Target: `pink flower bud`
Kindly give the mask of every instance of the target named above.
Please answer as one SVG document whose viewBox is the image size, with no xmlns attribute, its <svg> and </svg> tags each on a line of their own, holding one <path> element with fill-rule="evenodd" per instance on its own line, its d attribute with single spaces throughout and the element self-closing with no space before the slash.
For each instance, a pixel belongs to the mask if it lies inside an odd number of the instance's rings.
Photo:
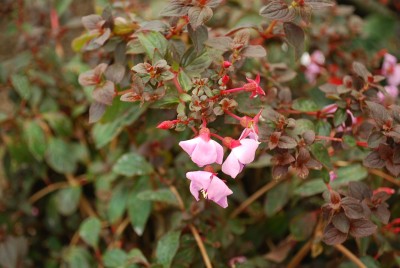
<svg viewBox="0 0 400 268">
<path fill-rule="evenodd" d="M 174 121 L 166 120 L 168 121 L 164 121 L 160 123 L 157 127 L 159 129 L 166 129 L 164 130 L 171 129 L 173 126 L 174 128 L 175 123 Z"/>
</svg>

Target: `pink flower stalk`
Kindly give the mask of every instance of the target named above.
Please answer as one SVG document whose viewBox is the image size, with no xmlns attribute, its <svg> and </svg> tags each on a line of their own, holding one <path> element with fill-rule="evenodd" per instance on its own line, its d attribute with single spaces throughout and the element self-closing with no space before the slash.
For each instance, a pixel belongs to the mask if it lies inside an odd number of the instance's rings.
<svg viewBox="0 0 400 268">
<path fill-rule="evenodd" d="M 193 139 L 185 141 L 181 141 L 179 144 L 185 152 L 189 154 L 193 162 L 200 166 L 200 167 L 211 164 L 215 162 L 221 165 L 223 158 L 223 149 L 221 145 L 215 141 L 210 139 L 210 132 L 208 128 L 202 128 L 199 133 L 199 136 Z"/>
<path fill-rule="evenodd" d="M 240 140 L 234 140 L 230 138 L 224 138 L 226 139 L 224 143 L 227 147 L 231 149 L 231 152 L 222 165 L 222 170 L 225 174 L 229 175 L 234 178 L 242 171 L 245 165 L 250 163 L 254 160 L 256 151 L 260 143 L 258 141 L 258 135 L 254 132 L 245 133 L 246 129 L 242 134 Z"/>
<path fill-rule="evenodd" d="M 250 98 L 254 98 L 258 96 L 259 95 L 266 95 L 266 94 L 262 88 L 260 86 L 260 75 L 258 74 L 254 80 L 252 79 L 246 78 L 248 82 L 248 83 L 243 86 L 243 88 L 247 91 L 251 91 L 252 93 L 250 97 Z"/>
<path fill-rule="evenodd" d="M 386 97 L 382 92 L 379 91 L 377 95 L 377 96 L 381 103 L 383 103 L 387 101 L 389 99 L 394 99 L 394 100 L 398 97 L 399 93 L 398 87 L 389 85 L 384 87 L 387 93 Z"/>
<path fill-rule="evenodd" d="M 395 189 L 387 187 L 380 187 L 375 190 L 373 192 L 374 195 L 379 192 L 384 192 L 390 195 L 393 195 L 395 193 Z"/>
<path fill-rule="evenodd" d="M 307 53 L 303 54 L 302 59 L 301 58 L 302 63 L 306 68 L 305 72 L 305 76 L 308 82 L 312 84 L 315 84 L 317 76 L 321 73 L 322 69 L 321 64 L 322 66 L 325 62 L 325 58 L 322 52 L 318 50 L 315 50 L 311 55 L 311 56 Z"/>
<path fill-rule="evenodd" d="M 227 196 L 233 193 L 225 183 L 219 178 L 212 173 L 207 171 L 196 171 L 192 172 L 187 172 L 186 177 L 191 181 L 190 186 L 190 190 L 195 199 L 199 202 L 199 192 L 201 192 L 204 198 L 208 199 L 213 201 L 219 205 L 224 208 L 228 207 Z"/>
<path fill-rule="evenodd" d="M 400 83 L 400 64 L 397 64 L 397 60 L 393 55 L 386 53 L 384 57 L 384 59 L 382 67 L 382 73 L 387 79 L 387 81 L 390 86 L 394 86 L 397 87 Z"/>
</svg>

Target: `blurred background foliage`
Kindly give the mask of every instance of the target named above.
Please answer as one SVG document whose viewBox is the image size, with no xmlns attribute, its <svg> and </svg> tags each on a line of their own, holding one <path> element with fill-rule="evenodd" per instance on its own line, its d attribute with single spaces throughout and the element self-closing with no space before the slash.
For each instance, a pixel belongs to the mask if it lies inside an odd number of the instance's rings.
<svg viewBox="0 0 400 268">
<path fill-rule="evenodd" d="M 203 202 L 195 203 L 189 192 L 185 172 L 196 168 L 177 146 L 178 141 L 192 137 L 190 132 L 175 133 L 156 129 L 157 123 L 170 118 L 174 113 L 116 100 L 99 123 L 92 125 L 88 124 L 88 109 L 91 102 L 90 88 L 82 88 L 78 83 L 78 75 L 96 64 L 96 55 L 73 52 L 71 41 L 82 33 L 81 17 L 99 12 L 110 3 L 105 0 L 89 1 L 67 0 L 3 0 L 0 9 L 0 159 L 0 267 L 204 267 L 202 258 L 190 229 L 191 224 L 195 225 L 203 240 L 209 256 L 215 267 L 227 267 L 245 256 L 247 261 L 235 267 L 284 267 L 314 234 L 314 227 L 319 224 L 317 214 L 323 202 L 321 194 L 325 187 L 321 179 L 314 176 L 304 181 L 298 178 L 284 181 L 249 205 L 244 216 L 236 215 L 238 206 L 271 180 L 268 156 L 262 158 L 251 166 L 232 188 L 235 193 L 231 198 L 229 208 L 224 210 L 214 204 Z M 357 20 L 363 18 L 362 33 L 339 47 L 366 56 L 384 48 L 400 57 L 399 37 L 400 33 L 399 1 L 349 1 L 340 1 L 354 6 Z M 348 247 L 362 256 L 362 260 L 369 267 L 400 267 L 398 235 L 388 232 L 381 232 L 374 236 L 347 242 Z M 210 25 L 234 27 L 248 23 L 261 24 L 264 20 L 258 13 L 263 1 L 238 1 L 230 0 L 216 10 Z M 313 257 L 307 255 L 303 261 L 305 267 L 354 267 L 354 265 L 331 247 L 318 243 L 312 245 Z M 353 180 L 368 180 L 371 187 L 383 186 L 385 182 L 370 174 L 359 163 L 339 168 L 336 182 L 339 186 Z M 137 13 L 144 19 L 158 18 L 158 13 L 168 2 L 158 1 L 130 1 Z M 293 82 L 296 94 L 312 90 L 310 96 L 322 106 L 323 94 L 306 84 L 301 76 Z M 290 53 L 272 45 L 268 49 L 270 61 L 285 61 L 298 68 Z M 324 37 L 312 33 L 325 18 L 315 16 L 316 28 L 311 28 L 307 47 L 312 49 L 315 43 L 323 50 Z M 396 193 L 389 201 L 393 218 L 400 218 L 400 205 L 397 186 Z M 336 31 L 348 26 L 342 17 L 331 17 L 331 23 L 337 23 Z M 113 1 L 114 6 L 123 6 L 127 1 Z M 249 61 L 248 68 L 258 68 L 255 62 Z M 173 191 L 178 191 L 183 200 L 178 199 Z M 379 256 L 379 261 L 372 257 Z"/>
</svg>

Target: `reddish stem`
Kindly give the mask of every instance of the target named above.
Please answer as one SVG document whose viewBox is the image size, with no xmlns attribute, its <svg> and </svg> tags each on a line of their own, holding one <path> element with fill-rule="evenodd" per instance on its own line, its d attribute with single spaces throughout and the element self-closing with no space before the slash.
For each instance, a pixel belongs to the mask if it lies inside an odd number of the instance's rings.
<svg viewBox="0 0 400 268">
<path fill-rule="evenodd" d="M 224 114 L 225 113 L 229 115 L 237 120 L 239 120 L 240 122 L 241 119 L 242 118 L 236 115 L 230 111 L 228 110 L 224 110 Z"/>
<path fill-rule="evenodd" d="M 238 87 L 240 88 L 236 88 L 225 90 L 221 90 L 220 93 L 221 95 L 234 93 L 239 92 L 245 90 L 243 87 Z"/>
<path fill-rule="evenodd" d="M 184 92 L 184 91 L 179 83 L 178 79 L 177 78 L 177 72 L 174 76 L 173 81 L 177 90 L 179 94 L 183 94 Z"/>
<path fill-rule="evenodd" d="M 223 137 L 219 135 L 214 133 L 210 133 L 210 135 L 222 141 L 224 141 L 224 138 Z"/>
<path fill-rule="evenodd" d="M 343 139 L 341 138 L 337 138 L 325 136 L 316 136 L 315 138 L 318 140 L 326 140 L 330 141 L 343 142 Z M 368 146 L 367 142 L 363 141 L 356 141 L 356 145 L 359 145 L 357 146 L 368 148 Z"/>
</svg>

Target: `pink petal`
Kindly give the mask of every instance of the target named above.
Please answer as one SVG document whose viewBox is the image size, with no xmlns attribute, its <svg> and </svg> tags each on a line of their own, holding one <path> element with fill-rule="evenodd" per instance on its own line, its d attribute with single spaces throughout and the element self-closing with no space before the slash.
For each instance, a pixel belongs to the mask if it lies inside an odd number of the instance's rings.
<svg viewBox="0 0 400 268">
<path fill-rule="evenodd" d="M 260 76 L 258 73 L 254 81 L 257 85 L 260 83 Z"/>
<path fill-rule="evenodd" d="M 210 140 L 211 143 L 214 144 L 217 155 L 217 157 L 215 161 L 218 164 L 222 164 L 223 158 L 224 153 L 223 148 L 219 143 L 213 140 Z"/>
<path fill-rule="evenodd" d="M 400 64 L 397 64 L 394 68 L 393 74 L 389 75 L 388 78 L 388 84 L 392 86 L 398 86 L 400 83 Z"/>
<path fill-rule="evenodd" d="M 222 170 L 225 174 L 229 175 L 233 178 L 235 178 L 242 170 L 244 166 L 244 165 L 239 162 L 239 161 L 232 152 L 231 152 L 222 165 Z"/>
<path fill-rule="evenodd" d="M 215 176 L 212 179 L 210 184 L 207 190 L 208 197 L 211 201 L 212 200 L 225 209 L 228 205 L 227 198 L 227 196 L 233 193 L 228 187 L 222 180 Z"/>
<path fill-rule="evenodd" d="M 195 171 L 193 172 L 188 172 L 187 171 L 186 176 L 191 182 L 190 187 L 190 191 L 197 201 L 199 200 L 199 191 L 202 189 L 206 190 L 207 188 L 208 190 L 211 181 L 211 177 L 214 175 L 212 173 L 204 171 Z"/>
<path fill-rule="evenodd" d="M 398 97 L 399 91 L 397 87 L 395 86 L 386 86 L 384 87 L 386 91 L 391 97 L 396 98 Z"/>
<path fill-rule="evenodd" d="M 241 146 L 236 147 L 232 149 L 232 152 L 239 161 L 243 164 L 247 164 L 251 163 L 254 159 L 255 157 L 255 153 L 260 143 L 252 139 L 242 139 L 241 141 L 240 139 Z"/>
<path fill-rule="evenodd" d="M 215 146 L 215 145 L 210 142 L 206 142 L 202 139 L 200 138 L 198 143 L 193 152 L 191 156 L 193 162 L 194 162 L 199 166 L 201 167 L 216 162 L 217 158 L 217 152 Z"/>
<path fill-rule="evenodd" d="M 95 80 L 94 70 L 89 70 L 89 71 L 82 73 L 79 76 L 78 81 L 80 85 L 85 86 L 95 85 L 97 84 Z"/>
<path fill-rule="evenodd" d="M 191 156 L 193 152 L 200 140 L 199 136 L 198 138 L 197 136 L 196 138 L 184 141 L 179 142 L 179 147 L 180 145 L 182 149 Z"/>
<path fill-rule="evenodd" d="M 323 53 L 321 51 L 317 50 L 313 52 L 311 56 L 312 61 L 313 61 L 318 64 L 323 65 L 325 61 L 325 57 Z"/>
</svg>

